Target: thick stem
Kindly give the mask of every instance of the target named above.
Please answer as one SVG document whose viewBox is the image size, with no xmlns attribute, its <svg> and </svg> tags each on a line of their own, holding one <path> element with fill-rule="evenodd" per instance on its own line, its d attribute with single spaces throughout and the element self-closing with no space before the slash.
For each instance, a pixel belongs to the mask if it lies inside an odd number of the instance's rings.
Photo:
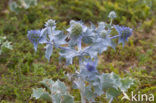
<svg viewBox="0 0 156 103">
<path fill-rule="evenodd" d="M 51 27 L 51 32 L 53 37 L 54 36 L 53 29 L 53 27 Z"/>
<path fill-rule="evenodd" d="M 81 94 L 81 103 L 86 103 L 86 101 L 82 92 L 83 92 L 83 91 L 79 94 Z"/>
<path fill-rule="evenodd" d="M 81 44 L 82 46 L 81 41 L 82 37 L 80 37 L 77 44 L 78 48 L 78 51 L 81 51 Z"/>
<path fill-rule="evenodd" d="M 81 99 L 81 103 L 86 103 L 86 100 L 84 95 L 85 87 L 84 81 L 81 77 L 79 80 L 80 80 L 80 91 Z"/>
<path fill-rule="evenodd" d="M 82 47 L 81 45 L 82 45 L 81 41 L 82 37 L 80 37 L 77 44 L 78 50 L 79 51 L 81 51 Z M 81 56 L 79 59 L 79 65 L 81 65 Z"/>
<path fill-rule="evenodd" d="M 112 25 L 113 19 L 111 19 L 110 24 L 111 25 Z"/>
<path fill-rule="evenodd" d="M 79 90 L 80 88 L 81 101 L 81 103 L 86 103 L 86 100 L 84 94 L 85 89 L 85 85 L 84 81 L 80 76 L 79 80 L 80 86 Z M 81 48 L 82 42 L 81 44 L 82 37 L 83 36 L 81 36 L 78 41 L 77 45 L 78 49 L 78 51 L 81 51 L 82 47 Z M 81 58 L 79 58 L 79 63 L 81 63 Z"/>
</svg>

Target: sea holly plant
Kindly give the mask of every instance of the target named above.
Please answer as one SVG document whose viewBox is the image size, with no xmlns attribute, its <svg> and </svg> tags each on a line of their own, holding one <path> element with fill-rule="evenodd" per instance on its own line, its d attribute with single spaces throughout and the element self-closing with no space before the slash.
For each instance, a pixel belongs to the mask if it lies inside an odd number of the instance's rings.
<svg viewBox="0 0 156 103">
<path fill-rule="evenodd" d="M 0 36 L 0 56 L 5 48 L 10 49 L 12 49 L 11 41 L 10 43 L 8 40 L 7 41 L 5 35 L 4 37 L 2 36 Z"/>
<path fill-rule="evenodd" d="M 32 30 L 28 31 L 28 35 L 29 40 L 33 43 L 35 51 L 37 51 L 37 48 L 39 44 L 44 44 L 46 49 L 45 53 L 45 57 L 50 61 L 50 58 L 53 52 L 53 48 L 56 47 L 55 48 L 60 50 L 59 55 L 60 55 L 59 59 L 61 63 L 63 57 L 66 61 L 66 65 L 72 65 L 74 60 L 78 60 L 77 65 L 78 63 L 79 67 L 75 69 L 75 73 L 73 74 L 68 73 L 67 75 L 68 79 L 72 81 L 73 82 L 73 86 L 71 86 L 75 89 L 79 89 L 81 97 L 81 103 L 91 102 L 95 102 L 95 98 L 104 94 L 106 95 L 107 100 L 111 103 L 115 97 L 119 96 L 121 93 L 126 94 L 126 92 L 130 87 L 133 83 L 133 79 L 129 78 L 121 78 L 117 75 L 113 73 L 99 73 L 97 69 L 98 61 L 98 56 L 108 49 L 108 47 L 112 47 L 114 50 L 117 44 L 115 41 L 119 41 L 118 42 L 119 45 L 121 42 L 124 47 L 125 43 L 132 34 L 132 30 L 131 28 L 112 24 L 113 19 L 116 18 L 116 14 L 113 10 L 108 16 L 110 19 L 110 23 L 103 22 L 99 22 L 97 27 L 92 23 L 90 23 L 90 26 L 86 26 L 82 21 L 76 21 L 72 20 L 71 19 L 69 28 L 67 28 L 67 34 L 60 30 L 57 30 L 55 21 L 50 19 L 45 24 L 45 28 L 44 28 L 40 30 Z M 32 97 L 35 97 L 36 99 L 41 98 L 47 97 L 48 98 L 52 98 L 52 100 L 50 101 L 60 98 L 58 99 L 62 98 L 57 96 L 52 96 L 52 95 L 48 97 L 47 94 L 44 89 L 38 88 L 40 89 L 33 89 L 33 93 Z M 42 80 L 49 84 L 53 84 L 55 83 L 50 80 Z M 62 103 L 64 102 L 58 101 L 56 102 L 53 103 Z M 53 85 L 52 86 L 48 87 L 52 93 L 51 89 Z"/>
</svg>

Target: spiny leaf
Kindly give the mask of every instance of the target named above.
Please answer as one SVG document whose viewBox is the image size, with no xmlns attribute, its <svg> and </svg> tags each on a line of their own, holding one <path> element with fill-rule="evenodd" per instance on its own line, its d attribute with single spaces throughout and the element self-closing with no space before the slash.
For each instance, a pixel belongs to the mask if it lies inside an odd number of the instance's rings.
<svg viewBox="0 0 156 103">
<path fill-rule="evenodd" d="M 62 99 L 61 103 L 74 103 L 74 98 L 70 95 L 62 95 Z"/>
<path fill-rule="evenodd" d="M 125 78 L 121 79 L 121 84 L 120 89 L 123 91 L 127 91 L 130 87 L 130 86 L 134 84 L 133 82 L 134 80 L 130 78 L 126 77 L 128 78 Z"/>
<path fill-rule="evenodd" d="M 44 80 L 40 82 L 40 83 L 50 90 L 51 87 L 54 83 L 54 81 L 50 79 L 44 79 Z"/>
<path fill-rule="evenodd" d="M 44 90 L 46 89 L 40 88 L 36 88 L 38 89 L 33 89 L 33 92 L 32 97 L 36 98 L 34 99 L 40 99 L 38 98 L 43 99 L 50 102 L 52 101 L 49 93 Z"/>
<path fill-rule="evenodd" d="M 53 45 L 51 44 L 47 44 L 46 49 L 45 56 L 48 60 L 49 61 L 53 51 Z"/>
</svg>

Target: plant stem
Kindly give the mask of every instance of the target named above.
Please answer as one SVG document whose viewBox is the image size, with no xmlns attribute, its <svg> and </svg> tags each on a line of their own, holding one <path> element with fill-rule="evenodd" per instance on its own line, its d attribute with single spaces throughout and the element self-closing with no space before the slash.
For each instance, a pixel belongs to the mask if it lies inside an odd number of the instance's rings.
<svg viewBox="0 0 156 103">
<path fill-rule="evenodd" d="M 80 80 L 80 91 L 81 99 L 81 103 L 86 103 L 85 96 L 84 97 L 85 86 L 84 81 L 81 77 L 79 80 Z"/>
<path fill-rule="evenodd" d="M 110 24 L 111 25 L 112 25 L 113 19 L 111 19 Z"/>
<path fill-rule="evenodd" d="M 80 37 L 77 44 L 78 48 L 78 51 L 81 51 L 81 44 L 82 46 L 81 41 L 82 37 Z"/>
<path fill-rule="evenodd" d="M 79 94 L 81 94 L 81 103 L 86 103 L 86 101 L 84 97 L 83 99 L 84 96 L 82 92 L 83 92 L 83 91 Z"/>
<path fill-rule="evenodd" d="M 110 39 L 114 39 L 120 37 L 120 35 L 114 35 L 116 36 L 110 37 Z"/>
<path fill-rule="evenodd" d="M 81 45 L 82 45 L 81 41 L 82 37 L 80 37 L 77 44 L 78 50 L 79 51 L 81 51 L 82 47 Z M 81 56 L 79 59 L 79 65 L 81 65 Z"/>
<path fill-rule="evenodd" d="M 84 81 L 80 76 L 79 80 L 80 84 L 80 91 L 81 99 L 81 103 L 86 103 L 85 96 L 84 97 L 85 85 Z M 81 51 L 82 47 L 80 46 L 82 45 L 81 41 L 82 37 L 80 37 L 77 44 L 78 50 L 79 51 Z M 81 59 L 79 59 L 79 64 L 81 61 Z"/>
</svg>

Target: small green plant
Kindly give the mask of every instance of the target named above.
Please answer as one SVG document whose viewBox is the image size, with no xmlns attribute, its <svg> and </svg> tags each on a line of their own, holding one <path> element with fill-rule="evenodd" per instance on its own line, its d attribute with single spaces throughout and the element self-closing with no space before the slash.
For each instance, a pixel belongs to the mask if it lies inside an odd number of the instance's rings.
<svg viewBox="0 0 156 103">
<path fill-rule="evenodd" d="M 21 8 L 27 9 L 31 6 L 33 6 L 37 5 L 37 0 L 22 0 L 14 1 L 10 0 L 9 7 L 10 5 L 10 10 L 17 13 L 19 12 Z"/>
<path fill-rule="evenodd" d="M 7 41 L 5 35 L 4 37 L 0 36 L 0 55 L 1 55 L 4 49 L 7 48 L 8 49 L 12 49 L 12 47 L 11 42 Z"/>
</svg>

